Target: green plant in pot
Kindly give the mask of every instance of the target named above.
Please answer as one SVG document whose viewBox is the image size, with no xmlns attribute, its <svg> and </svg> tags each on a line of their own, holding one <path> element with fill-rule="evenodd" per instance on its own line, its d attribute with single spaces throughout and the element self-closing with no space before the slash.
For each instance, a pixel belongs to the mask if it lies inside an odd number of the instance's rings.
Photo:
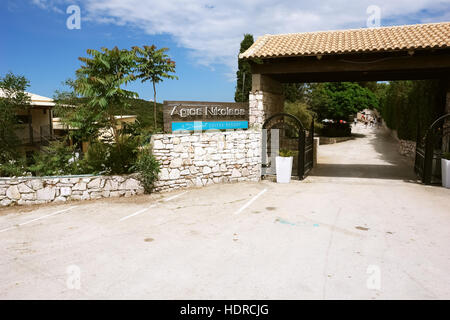
<svg viewBox="0 0 450 320">
<path fill-rule="evenodd" d="M 280 149 L 279 152 L 279 156 L 282 157 L 293 157 L 295 154 L 295 152 L 291 150 L 285 149 Z"/>
<path fill-rule="evenodd" d="M 442 186 L 446 188 L 450 188 L 450 152 L 444 152 L 442 156 L 441 162 L 442 178 Z"/>
<path fill-rule="evenodd" d="M 280 149 L 279 152 L 279 156 L 276 157 L 276 169 L 277 183 L 289 183 L 291 179 L 292 169 L 293 157 L 296 153 L 292 151 L 287 149 Z"/>
</svg>

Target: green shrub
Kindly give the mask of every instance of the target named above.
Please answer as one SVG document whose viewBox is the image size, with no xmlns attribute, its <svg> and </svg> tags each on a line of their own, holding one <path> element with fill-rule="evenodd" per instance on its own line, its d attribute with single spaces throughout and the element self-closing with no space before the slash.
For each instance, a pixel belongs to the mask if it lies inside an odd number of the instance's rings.
<svg viewBox="0 0 450 320">
<path fill-rule="evenodd" d="M 87 151 L 84 156 L 84 157 L 80 162 L 80 167 L 84 168 L 84 170 L 88 173 L 96 174 L 101 173 L 108 173 L 110 170 L 108 163 L 108 159 L 110 158 L 110 149 L 111 149 L 110 145 L 99 141 L 95 141 L 90 144 Z"/>
<path fill-rule="evenodd" d="M 109 168 L 109 174 L 124 174 L 133 172 L 133 167 L 138 157 L 138 149 L 140 142 L 139 137 L 128 135 L 120 135 L 118 143 L 114 143 L 110 146 L 109 157 L 106 162 L 106 164 Z"/>
<path fill-rule="evenodd" d="M 285 102 L 284 109 L 285 112 L 293 115 L 298 118 L 307 131 L 308 130 L 315 115 L 315 113 L 309 109 L 308 105 L 304 103 L 300 102 Z"/>
<path fill-rule="evenodd" d="M 442 156 L 443 159 L 450 160 L 450 152 L 444 152 Z"/>
<path fill-rule="evenodd" d="M 160 171 L 160 165 L 156 159 L 151 153 L 149 149 L 145 148 L 139 153 L 138 158 L 133 168 L 137 172 L 139 173 L 138 179 L 140 180 L 144 187 L 145 193 L 150 193 L 154 187 L 154 183 L 157 179 Z"/>
<path fill-rule="evenodd" d="M 129 135 L 120 135 L 118 142 L 112 142 L 114 143 L 100 141 L 96 141 L 91 143 L 81 163 L 80 167 L 84 170 L 89 173 L 114 174 L 125 174 L 133 172 L 133 167 L 137 159 L 138 153 L 138 149 L 140 142 L 140 137 Z"/>
<path fill-rule="evenodd" d="M 29 174 L 27 168 L 25 159 L 21 158 L 17 159 L 7 161 L 0 163 L 0 177 L 4 177 L 25 176 Z"/>
<path fill-rule="evenodd" d="M 76 173 L 76 164 L 75 153 L 73 147 L 69 146 L 63 141 L 53 141 L 47 146 L 42 148 L 41 152 L 34 153 L 33 162 L 29 167 L 29 171 L 33 173 L 33 175 L 39 176 L 66 175 Z"/>
</svg>

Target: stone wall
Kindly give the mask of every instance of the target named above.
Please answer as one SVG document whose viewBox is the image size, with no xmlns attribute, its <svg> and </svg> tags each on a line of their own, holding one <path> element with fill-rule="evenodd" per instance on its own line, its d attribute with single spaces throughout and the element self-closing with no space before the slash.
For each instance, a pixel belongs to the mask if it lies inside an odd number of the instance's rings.
<svg viewBox="0 0 450 320">
<path fill-rule="evenodd" d="M 284 110 L 284 97 L 281 83 L 267 75 L 256 74 L 252 73 L 252 89 L 249 95 L 249 124 L 250 128 L 261 129 L 262 126 L 265 120 L 271 116 Z"/>
<path fill-rule="evenodd" d="M 153 153 L 162 166 L 159 178 L 155 185 L 155 191 L 168 191 L 191 186 L 203 186 L 215 183 L 221 183 L 243 181 L 259 181 L 261 174 L 261 131 L 255 130 L 238 130 L 240 131 L 179 133 L 167 134 L 157 134 L 152 136 Z"/>
<path fill-rule="evenodd" d="M 278 94 L 269 92 L 257 91 L 249 93 L 249 123 L 252 128 L 261 128 L 265 120 L 276 113 L 283 112 L 284 106 L 284 99 L 283 95 Z"/>
<path fill-rule="evenodd" d="M 415 158 L 416 142 L 414 141 L 399 139 L 398 136 L 397 131 L 392 129 L 388 128 L 384 120 L 383 121 L 383 129 L 387 131 L 390 136 L 397 141 L 399 153 L 404 156 L 414 159 Z"/>
<path fill-rule="evenodd" d="M 153 153 L 161 165 L 159 179 L 155 184 L 155 192 L 176 190 L 183 187 L 202 186 L 217 183 L 248 181 L 259 181 L 261 176 L 261 130 L 239 130 L 222 132 L 218 131 L 185 133 L 159 134 L 153 135 L 151 140 Z M 38 204 L 53 202 L 64 202 L 70 200 L 83 200 L 113 197 L 129 196 L 145 193 L 143 188 L 135 175 L 121 176 L 103 176 L 84 175 L 80 176 L 0 178 L 0 206 Z"/>
<path fill-rule="evenodd" d="M 399 139 L 399 153 L 407 157 L 411 158 L 415 158 L 416 142 L 412 141 Z"/>
<path fill-rule="evenodd" d="M 0 206 L 32 204 L 38 204 L 52 202 L 64 202 L 70 200 L 83 200 L 123 196 L 128 197 L 137 194 L 141 194 L 145 191 L 133 174 L 128 176 L 74 176 L 52 177 L 29 177 L 7 178 L 0 178 Z"/>
</svg>

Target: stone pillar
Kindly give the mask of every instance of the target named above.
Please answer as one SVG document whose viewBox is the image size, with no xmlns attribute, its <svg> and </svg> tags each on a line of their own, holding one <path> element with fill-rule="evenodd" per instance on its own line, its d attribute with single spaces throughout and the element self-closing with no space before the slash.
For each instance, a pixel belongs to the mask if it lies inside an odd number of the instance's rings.
<svg viewBox="0 0 450 320">
<path fill-rule="evenodd" d="M 272 115 L 284 111 L 284 98 L 281 83 L 267 75 L 257 74 L 252 74 L 252 90 L 249 95 L 249 127 L 257 129 L 261 128 L 265 120 Z"/>
</svg>

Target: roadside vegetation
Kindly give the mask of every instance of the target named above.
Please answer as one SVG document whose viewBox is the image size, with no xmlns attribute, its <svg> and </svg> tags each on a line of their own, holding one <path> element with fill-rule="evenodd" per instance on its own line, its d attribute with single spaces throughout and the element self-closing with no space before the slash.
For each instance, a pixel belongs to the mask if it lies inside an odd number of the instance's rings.
<svg viewBox="0 0 450 320">
<path fill-rule="evenodd" d="M 397 131 L 398 138 L 408 140 L 416 140 L 418 131 L 421 138 L 427 129 L 435 119 L 444 114 L 445 110 L 444 92 L 445 88 L 443 83 L 438 80 L 422 80 L 420 81 L 394 81 L 383 86 L 379 93 L 380 105 L 380 111 L 388 127 Z"/>
</svg>

